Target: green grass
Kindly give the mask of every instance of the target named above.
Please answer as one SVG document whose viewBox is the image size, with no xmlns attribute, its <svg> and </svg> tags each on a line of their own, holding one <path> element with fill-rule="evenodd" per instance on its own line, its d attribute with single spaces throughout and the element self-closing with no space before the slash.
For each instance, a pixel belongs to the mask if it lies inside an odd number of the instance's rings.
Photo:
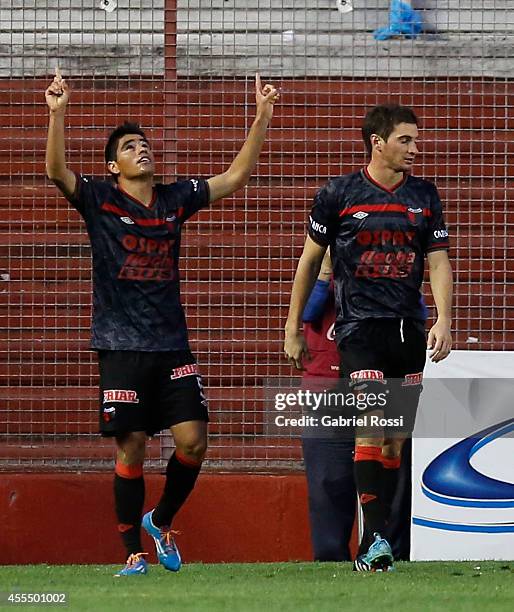
<svg viewBox="0 0 514 612">
<path fill-rule="evenodd" d="M 349 563 L 201 564 L 185 565 L 179 573 L 175 574 L 153 565 L 148 575 L 129 578 L 114 578 L 113 573 L 118 566 L 0 566 L 0 592 L 68 592 L 68 607 L 44 605 L 43 609 L 53 609 L 145 612 L 175 610 L 196 612 L 225 610 L 233 612 L 257 611 L 262 612 L 312 610 L 316 612 L 350 610 L 357 612 L 386 610 L 390 611 L 429 612 L 514 610 L 514 564 L 505 562 L 419 562 L 415 563 L 397 563 L 395 573 L 364 574 L 352 572 Z M 2 605 L 0 609 L 28 608 L 20 605 Z"/>
</svg>

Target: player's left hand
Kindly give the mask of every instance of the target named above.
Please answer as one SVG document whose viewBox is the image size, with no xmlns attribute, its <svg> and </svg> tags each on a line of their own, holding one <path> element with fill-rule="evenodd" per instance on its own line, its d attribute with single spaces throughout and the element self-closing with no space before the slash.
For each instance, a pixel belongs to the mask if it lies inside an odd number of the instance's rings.
<svg viewBox="0 0 514 612">
<path fill-rule="evenodd" d="M 257 73 L 255 80 L 257 115 L 262 116 L 267 119 L 270 120 L 273 114 L 273 106 L 280 97 L 280 94 L 274 86 L 268 83 L 263 88 L 259 73 Z"/>
<path fill-rule="evenodd" d="M 431 352 L 429 356 L 432 362 L 436 363 L 441 361 L 447 357 L 451 351 L 452 345 L 452 340 L 450 326 L 447 322 L 438 320 L 430 330 L 429 332 L 427 344 L 428 348 Z"/>
</svg>

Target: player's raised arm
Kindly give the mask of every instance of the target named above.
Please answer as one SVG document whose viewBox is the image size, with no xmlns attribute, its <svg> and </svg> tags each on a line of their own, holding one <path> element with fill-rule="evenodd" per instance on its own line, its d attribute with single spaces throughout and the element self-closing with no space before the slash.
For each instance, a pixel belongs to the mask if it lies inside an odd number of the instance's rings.
<svg viewBox="0 0 514 612">
<path fill-rule="evenodd" d="M 285 328 L 284 352 L 286 357 L 296 369 L 302 369 L 303 358 L 309 355 L 302 328 L 302 320 L 304 309 L 320 270 L 324 255 L 327 247 L 321 246 L 309 237 L 307 237 L 302 255 L 299 261 L 293 284 L 288 317 Z"/>
<path fill-rule="evenodd" d="M 66 167 L 65 152 L 64 125 L 64 119 L 69 97 L 69 88 L 57 67 L 55 76 L 52 82 L 45 92 L 45 97 L 50 113 L 46 153 L 46 171 L 48 177 L 61 191 L 68 198 L 73 195 L 76 185 L 76 175 Z"/>
<path fill-rule="evenodd" d="M 247 184 L 255 167 L 263 145 L 268 125 L 273 113 L 273 105 L 279 98 L 279 92 L 273 85 L 267 84 L 262 88 L 260 76 L 256 74 L 255 86 L 256 90 L 256 116 L 251 127 L 247 138 L 242 148 L 231 164 L 227 171 L 208 180 L 211 202 L 230 195 Z"/>
</svg>

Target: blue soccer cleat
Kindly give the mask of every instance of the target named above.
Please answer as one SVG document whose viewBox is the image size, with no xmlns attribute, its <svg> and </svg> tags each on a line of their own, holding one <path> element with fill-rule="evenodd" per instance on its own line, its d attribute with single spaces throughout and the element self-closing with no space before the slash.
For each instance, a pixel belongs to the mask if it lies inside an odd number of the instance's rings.
<svg viewBox="0 0 514 612">
<path fill-rule="evenodd" d="M 391 3 L 389 18 L 389 26 L 377 29 L 373 34 L 375 39 L 381 41 L 396 37 L 412 38 L 416 38 L 423 28 L 422 20 L 418 12 L 413 9 L 410 5 L 400 0 L 392 0 Z"/>
<path fill-rule="evenodd" d="M 143 516 L 142 525 L 148 534 L 153 538 L 156 548 L 157 556 L 159 561 L 167 570 L 174 571 L 178 571 L 182 563 L 180 554 L 172 536 L 178 533 L 167 528 L 160 528 L 155 526 L 152 521 L 152 510 Z"/>
<path fill-rule="evenodd" d="M 353 571 L 385 572 L 392 571 L 394 570 L 393 563 L 394 560 L 391 548 L 388 542 L 377 533 L 373 534 L 375 539 L 369 548 L 367 553 L 360 555 L 354 560 Z"/>
<path fill-rule="evenodd" d="M 148 564 L 142 557 L 148 553 L 137 553 L 129 555 L 125 567 L 115 574 L 115 577 L 126 576 L 139 575 L 143 575 L 147 574 L 148 570 Z"/>
</svg>

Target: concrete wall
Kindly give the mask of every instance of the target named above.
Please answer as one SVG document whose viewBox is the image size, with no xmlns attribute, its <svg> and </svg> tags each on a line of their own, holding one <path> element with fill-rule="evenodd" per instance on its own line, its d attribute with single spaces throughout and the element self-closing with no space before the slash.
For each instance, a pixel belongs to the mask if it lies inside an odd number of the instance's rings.
<svg viewBox="0 0 514 612">
<path fill-rule="evenodd" d="M 238 562 L 310 560 L 312 556 L 309 538 L 305 478 L 301 475 L 277 476 L 221 475 L 205 474 L 200 476 L 198 483 L 188 502 L 178 515 L 173 527 L 182 533 L 177 539 L 184 562 Z M 2 518 L 0 537 L 2 564 L 53 563 L 64 564 L 123 563 L 125 555 L 117 530 L 112 497 L 112 474 L 80 474 L 4 474 L 0 483 L 0 511 Z M 146 512 L 158 501 L 163 483 L 163 476 L 146 476 Z M 143 544 L 150 555 L 149 562 L 156 563 L 153 543 L 145 534 Z M 353 549 L 356 541 L 354 532 Z"/>
</svg>

